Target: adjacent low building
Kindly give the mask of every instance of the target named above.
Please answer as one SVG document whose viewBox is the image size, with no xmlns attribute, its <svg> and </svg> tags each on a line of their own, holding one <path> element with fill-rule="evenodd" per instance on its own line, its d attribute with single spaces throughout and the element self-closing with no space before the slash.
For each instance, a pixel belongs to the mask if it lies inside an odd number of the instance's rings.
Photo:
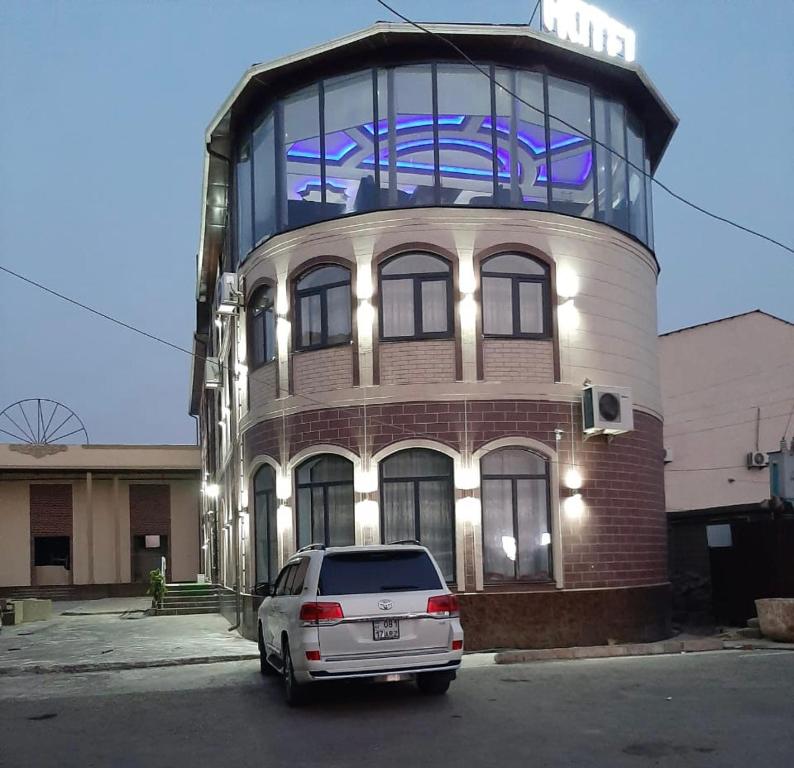
<svg viewBox="0 0 794 768">
<path fill-rule="evenodd" d="M 794 435 L 794 324 L 760 310 L 756 310 L 667 333 L 660 337 L 661 378 L 665 418 L 665 495 L 671 534 L 671 575 L 675 589 L 675 614 L 683 622 L 742 624 L 755 614 L 754 598 L 794 596 L 794 568 L 791 554 L 794 543 L 794 509 L 770 492 L 769 453 L 780 450 L 782 438 L 789 444 Z"/>
<path fill-rule="evenodd" d="M 38 593 L 69 597 L 142 594 L 150 569 L 159 568 L 164 557 L 169 581 L 194 581 L 201 569 L 199 531 L 200 450 L 195 446 L 69 445 L 30 445 L 2 444 L 0 448 L 0 594 Z"/>
<path fill-rule="evenodd" d="M 443 40 L 404 24 L 379 23 L 361 32 L 247 71 L 207 129 L 191 409 L 201 422 L 206 570 L 238 596 L 236 621 L 253 637 L 256 605 L 294 549 L 314 541 L 332 545 L 419 539 L 432 550 L 451 586 L 460 593 L 468 647 L 571 645 L 660 638 L 670 630 L 663 476 L 662 407 L 657 358 L 656 286 L 659 268 L 654 251 L 650 181 L 678 122 L 640 67 L 519 26 L 429 25 L 475 57 L 486 74 L 457 59 Z M 583 388 L 594 407 L 582 410 Z"/>
</svg>

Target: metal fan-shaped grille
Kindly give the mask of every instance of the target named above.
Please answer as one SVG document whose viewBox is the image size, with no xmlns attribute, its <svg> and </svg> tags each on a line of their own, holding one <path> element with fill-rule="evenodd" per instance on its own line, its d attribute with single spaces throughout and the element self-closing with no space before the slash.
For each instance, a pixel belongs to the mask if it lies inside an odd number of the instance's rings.
<svg viewBox="0 0 794 768">
<path fill-rule="evenodd" d="M 0 412 L 0 436 L 12 439 L 16 442 L 33 445 L 46 445 L 60 443 L 89 444 L 88 433 L 82 421 L 72 410 L 60 403 L 49 399 L 39 398 L 32 398 L 15 402 Z"/>
</svg>

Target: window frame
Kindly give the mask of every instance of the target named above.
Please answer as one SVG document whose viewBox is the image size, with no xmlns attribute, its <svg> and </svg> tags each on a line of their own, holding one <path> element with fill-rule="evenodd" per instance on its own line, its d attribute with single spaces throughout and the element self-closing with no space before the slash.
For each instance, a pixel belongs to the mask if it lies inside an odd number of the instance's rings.
<svg viewBox="0 0 794 768">
<path fill-rule="evenodd" d="M 308 457 L 294 468 L 295 494 L 295 541 L 299 543 L 301 539 L 300 518 L 300 489 L 310 489 L 310 499 L 313 499 L 313 488 L 322 488 L 323 506 L 323 521 L 324 541 L 320 542 L 310 541 L 309 543 L 321 543 L 327 546 L 332 546 L 329 542 L 329 530 L 330 512 L 328 500 L 328 488 L 350 485 L 353 498 L 353 513 L 355 521 L 355 493 L 353 477 L 354 469 L 352 461 L 343 456 L 332 453 L 323 453 Z M 343 459 L 351 465 L 351 480 L 340 480 L 309 482 L 301 482 L 299 478 L 299 472 L 306 463 L 320 459 L 325 459 L 329 457 Z M 314 517 L 314 505 L 311 501 L 310 518 L 310 539 L 313 539 Z"/>
<path fill-rule="evenodd" d="M 379 484 L 378 493 L 380 537 L 382 544 L 389 544 L 386 540 L 384 489 L 386 484 L 395 483 L 412 483 L 413 518 L 414 536 L 417 541 L 421 542 L 420 484 L 424 482 L 431 482 L 448 481 L 449 498 L 451 502 L 451 518 L 450 539 L 452 546 L 452 579 L 446 583 L 454 583 L 457 570 L 457 559 L 454 476 L 454 461 L 446 454 L 433 448 L 417 447 L 409 447 L 392 453 L 378 461 Z M 384 477 L 384 466 L 391 458 L 407 452 L 418 451 L 431 451 L 445 457 L 449 461 L 450 471 L 448 475 L 430 475 L 418 477 Z"/>
<path fill-rule="evenodd" d="M 517 251 L 505 251 L 488 255 L 480 261 L 480 298 L 482 322 L 482 338 L 509 339 L 549 340 L 553 338 L 551 279 L 551 269 L 549 264 L 539 258 Z M 485 331 L 485 302 L 484 279 L 489 278 L 511 279 L 511 289 L 512 333 L 507 334 L 491 333 Z M 521 316 L 520 291 L 522 283 L 541 284 L 541 295 L 543 303 L 542 312 L 543 330 L 539 333 L 521 332 Z M 498 272 L 488 272 L 486 265 L 490 260 L 507 255 L 512 255 L 527 259 L 540 266 L 544 270 L 544 275 L 530 275 L 522 273 Z"/>
<path fill-rule="evenodd" d="M 349 266 L 333 262 L 326 262 L 314 265 L 299 273 L 295 278 L 293 285 L 294 312 L 295 320 L 294 349 L 298 351 L 305 351 L 329 348 L 350 344 L 353 337 L 353 307 L 352 284 L 352 272 Z M 347 285 L 348 289 L 350 312 L 350 330 L 345 340 L 328 343 L 328 309 L 327 292 L 332 289 Z M 301 308 L 301 302 L 303 298 L 309 297 L 319 295 L 321 307 L 320 312 L 321 339 L 318 344 L 302 344 L 303 326 L 303 314 Z M 347 281 L 339 281 L 310 288 L 298 289 L 300 282 L 314 272 L 327 267 L 337 267 L 346 271 L 348 276 Z"/>
<path fill-rule="evenodd" d="M 428 251 L 404 251 L 385 258 L 378 264 L 378 314 L 379 340 L 384 342 L 403 341 L 415 341 L 449 339 L 455 337 L 453 282 L 453 265 L 447 258 L 439 254 Z M 384 317 L 384 303 L 383 282 L 392 280 L 412 280 L 414 332 L 412 335 L 395 336 L 385 336 Z M 422 332 L 423 324 L 422 299 L 422 286 L 424 282 L 441 282 L 445 282 L 447 310 L 447 329 L 442 332 Z M 448 268 L 446 272 L 415 272 L 392 275 L 383 275 L 383 268 L 397 259 L 412 255 L 422 255 L 444 262 Z"/>
<path fill-rule="evenodd" d="M 248 335 L 248 352 L 251 371 L 256 370 L 276 360 L 278 356 L 277 337 L 275 330 L 276 320 L 274 287 L 268 283 L 263 283 L 255 288 L 247 304 L 247 310 L 248 314 L 246 331 Z M 262 323 L 262 337 L 264 344 L 262 360 L 258 360 L 254 341 L 255 337 L 253 331 L 257 322 Z M 264 309 L 258 312 L 254 308 L 257 299 L 263 291 L 269 291 L 271 295 L 272 305 L 270 309 Z M 269 311 L 273 316 L 273 332 L 271 342 L 273 353 L 272 357 L 267 358 L 268 337 L 266 316 Z"/>
<path fill-rule="evenodd" d="M 516 544 L 516 558 L 513 565 L 514 575 L 512 579 L 492 580 L 484 582 L 488 585 L 498 585 L 522 583 L 527 584 L 541 584 L 554 582 L 553 535 L 554 537 L 551 490 L 551 461 L 547 456 L 519 445 L 508 445 L 488 452 L 480 458 L 481 490 L 486 480 L 509 480 L 511 485 L 511 513 L 513 537 Z M 532 579 L 520 578 L 520 544 L 517 493 L 517 484 L 519 480 L 540 480 L 545 480 L 546 496 L 546 522 L 551 541 L 547 545 L 548 567 L 548 578 Z M 517 450 L 524 451 L 544 461 L 545 472 L 541 474 L 488 474 L 484 472 L 483 462 L 487 457 L 506 450 Z M 480 491 L 483 498 L 482 509 L 481 542 L 484 571 L 486 541 L 487 511 L 484 501 L 484 492 Z"/>
<path fill-rule="evenodd" d="M 278 574 L 275 563 L 270 563 L 270 544 L 272 535 L 277 535 L 277 531 L 271 530 L 271 505 L 274 513 L 278 506 L 275 489 L 276 477 L 275 469 L 270 464 L 262 464 L 254 473 L 252 479 L 252 486 L 254 503 L 253 516 L 253 539 L 254 547 L 253 558 L 255 581 L 255 591 L 264 585 L 275 584 Z M 259 522 L 260 515 L 258 507 L 260 501 L 265 504 L 264 515 L 264 537 L 268 558 L 268 572 L 264 574 L 259 574 L 258 563 L 258 546 L 260 537 Z M 272 488 L 264 490 L 257 490 L 257 479 L 262 472 L 269 471 L 273 479 Z M 276 572 L 271 581 L 270 575 L 271 569 Z"/>
</svg>

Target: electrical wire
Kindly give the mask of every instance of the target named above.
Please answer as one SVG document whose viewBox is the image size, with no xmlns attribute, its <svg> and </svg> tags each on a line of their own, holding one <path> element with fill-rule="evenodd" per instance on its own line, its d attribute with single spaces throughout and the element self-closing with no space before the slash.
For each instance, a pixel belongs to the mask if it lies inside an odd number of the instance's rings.
<svg viewBox="0 0 794 768">
<path fill-rule="evenodd" d="M 794 254 L 794 247 L 788 245 L 771 237 L 711 211 L 689 200 L 676 192 L 612 148 L 559 117 L 549 112 L 548 117 L 571 129 L 609 152 L 615 157 L 625 162 L 676 200 L 709 217 L 766 241 Z M 490 81 L 519 102 L 541 114 L 546 114 L 545 110 L 532 104 L 515 93 L 492 77 L 489 71 L 478 64 L 470 57 L 451 39 L 414 21 L 398 11 L 383 0 L 374 0 L 397 17 L 426 34 L 439 39 L 454 50 L 473 67 Z"/>
<path fill-rule="evenodd" d="M 538 10 L 539 10 L 541 4 L 541 0 L 537 0 L 536 4 L 529 20 L 528 25 L 530 27 L 531 27 Z"/>
</svg>

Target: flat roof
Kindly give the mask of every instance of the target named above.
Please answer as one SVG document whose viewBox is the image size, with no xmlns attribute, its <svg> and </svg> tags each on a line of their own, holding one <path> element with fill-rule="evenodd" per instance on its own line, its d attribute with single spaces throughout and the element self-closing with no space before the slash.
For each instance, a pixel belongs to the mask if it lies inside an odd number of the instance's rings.
<svg viewBox="0 0 794 768">
<path fill-rule="evenodd" d="M 95 471 L 169 472 L 176 471 L 201 472 L 201 450 L 199 446 L 191 445 L 51 445 L 13 444 L 0 444 L 0 473 L 11 470 L 38 471 L 64 470 Z"/>
<path fill-rule="evenodd" d="M 684 327 L 663 333 L 658 335 L 661 338 L 691 330 L 713 325 L 731 320 L 739 319 L 753 315 L 759 314 L 788 325 L 794 325 L 793 323 L 763 310 L 755 309 L 729 316 Z"/>
</svg>

